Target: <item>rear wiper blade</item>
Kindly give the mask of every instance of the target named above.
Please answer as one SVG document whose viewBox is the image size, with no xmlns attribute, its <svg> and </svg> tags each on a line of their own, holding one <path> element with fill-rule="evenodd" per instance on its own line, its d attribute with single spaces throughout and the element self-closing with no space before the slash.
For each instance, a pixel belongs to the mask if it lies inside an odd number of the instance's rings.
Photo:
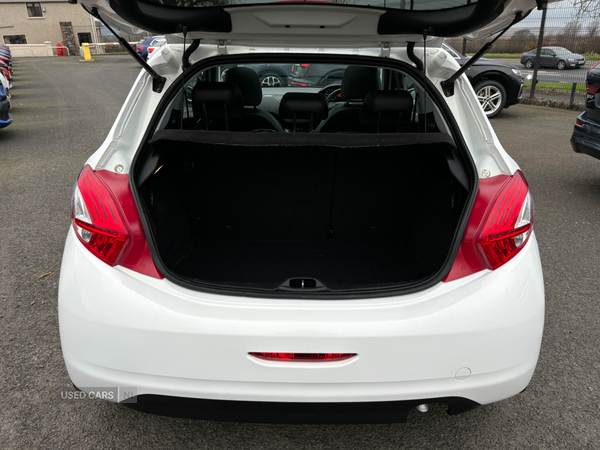
<svg viewBox="0 0 600 450">
<path fill-rule="evenodd" d="M 491 41 L 487 43 L 473 56 L 458 70 L 449 78 L 446 80 L 441 82 L 441 86 L 446 97 L 450 97 L 454 95 L 454 82 L 480 59 L 484 54 L 488 52 L 496 41 L 515 24 L 519 22 L 529 14 L 518 13 L 513 21 Z"/>
<path fill-rule="evenodd" d="M 166 78 L 161 76 L 141 58 L 125 39 L 121 37 L 112 29 L 100 15 L 96 7 L 92 7 L 90 11 L 85 5 L 82 5 L 85 11 L 100 21 L 117 39 L 119 43 L 142 67 L 152 78 L 153 81 L 152 86 L 153 91 L 159 93 L 162 91 L 166 82 Z"/>
</svg>

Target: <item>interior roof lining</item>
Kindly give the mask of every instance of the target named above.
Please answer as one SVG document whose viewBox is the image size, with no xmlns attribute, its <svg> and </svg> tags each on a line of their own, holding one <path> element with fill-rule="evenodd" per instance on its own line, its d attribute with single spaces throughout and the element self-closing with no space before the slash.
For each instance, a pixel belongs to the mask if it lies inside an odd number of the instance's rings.
<svg viewBox="0 0 600 450">
<path fill-rule="evenodd" d="M 510 0 L 479 0 L 477 3 L 440 10 L 404 10 L 356 5 L 329 5 L 330 7 L 357 8 L 385 11 L 379 18 L 377 32 L 380 35 L 422 33 L 424 29 L 429 30 L 428 34 L 447 37 L 458 36 L 471 32 L 495 20 L 504 11 L 504 5 Z M 134 26 L 156 33 L 167 34 L 181 32 L 184 26 L 189 31 L 198 31 L 228 33 L 233 32 L 231 14 L 222 6 L 214 6 L 198 8 L 168 6 L 136 0 L 109 0 L 111 8 L 123 19 Z M 259 7 L 264 5 L 235 5 L 236 9 Z M 233 8 L 232 4 L 224 6 L 228 9 Z M 304 5 L 315 7 L 312 2 Z M 294 2 L 294 6 L 303 4 Z M 283 5 L 271 5 L 275 8 Z M 317 5 L 325 8 L 327 5 Z"/>
</svg>

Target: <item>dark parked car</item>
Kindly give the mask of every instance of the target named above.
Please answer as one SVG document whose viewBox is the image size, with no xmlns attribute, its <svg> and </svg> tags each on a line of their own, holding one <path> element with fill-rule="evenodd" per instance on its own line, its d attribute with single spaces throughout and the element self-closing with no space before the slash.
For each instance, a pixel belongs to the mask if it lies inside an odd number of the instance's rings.
<svg viewBox="0 0 600 450">
<path fill-rule="evenodd" d="M 312 86 L 323 87 L 333 84 L 340 84 L 346 67 L 332 64 L 310 64 L 295 64 L 292 66 L 289 80 L 291 86 L 314 87 Z"/>
<path fill-rule="evenodd" d="M 283 87 L 288 85 L 288 78 L 292 70 L 292 64 L 248 64 L 244 66 L 253 69 L 258 74 L 260 83 L 264 87 Z"/>
<path fill-rule="evenodd" d="M 570 142 L 574 151 L 578 153 L 583 153 L 594 157 L 600 159 L 600 62 L 589 70 L 586 79 L 586 110 L 577 118 L 572 137 Z"/>
<path fill-rule="evenodd" d="M 4 86 L 0 85 L 0 129 L 8 126 L 12 123 L 13 119 L 9 113 L 10 105 L 10 98 L 7 90 Z"/>
<path fill-rule="evenodd" d="M 249 68 L 255 71 L 259 78 L 260 83 L 262 87 L 283 87 L 288 86 L 288 78 L 292 69 L 292 64 L 277 64 L 249 64 L 239 65 L 241 66 Z M 233 67 L 239 67 L 237 66 L 222 66 L 221 76 L 224 76 L 227 70 Z"/>
<path fill-rule="evenodd" d="M 487 117 L 491 118 L 499 114 L 503 109 L 519 102 L 522 97 L 523 84 L 523 76 L 520 70 L 516 67 L 506 63 L 490 59 L 482 58 L 467 71 L 467 76 L 473 87 L 480 103 Z M 454 57 L 461 67 L 471 58 L 461 54 L 447 44 L 443 44 L 443 48 Z"/>
<path fill-rule="evenodd" d="M 560 47 L 542 47 L 540 57 L 540 67 L 545 67 L 556 68 L 560 70 L 568 68 L 578 68 L 585 65 L 585 58 L 581 55 L 574 53 L 567 49 Z M 536 55 L 537 49 L 534 49 L 523 54 L 520 62 L 526 67 L 530 69 L 534 67 L 534 63 Z"/>
</svg>

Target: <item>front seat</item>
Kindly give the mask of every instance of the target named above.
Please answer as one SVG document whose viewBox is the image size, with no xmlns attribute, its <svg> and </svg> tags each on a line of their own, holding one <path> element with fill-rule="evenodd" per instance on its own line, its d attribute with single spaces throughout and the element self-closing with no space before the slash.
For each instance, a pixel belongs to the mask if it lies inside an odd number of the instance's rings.
<svg viewBox="0 0 600 450">
<path fill-rule="evenodd" d="M 329 115 L 328 119 L 320 124 L 316 131 L 321 133 L 344 132 L 353 132 L 359 129 L 360 125 L 359 116 L 361 104 L 367 94 L 372 91 L 379 89 L 379 73 L 377 68 L 358 66 L 348 66 L 345 70 L 341 85 L 341 94 L 345 102 L 337 105 L 329 111 Z"/>
<path fill-rule="evenodd" d="M 224 81 L 230 83 L 237 85 L 243 98 L 244 108 L 244 116 L 241 124 L 245 131 L 260 130 L 271 130 L 283 132 L 281 124 L 268 112 L 256 108 L 262 101 L 262 88 L 258 76 L 254 70 L 246 67 L 235 67 L 226 71 L 224 75 Z"/>
<path fill-rule="evenodd" d="M 232 131 L 239 131 L 241 119 L 243 118 L 244 108 L 242 96 L 237 86 L 233 83 L 217 82 L 198 82 L 193 88 L 191 97 L 192 101 L 192 108 L 196 125 L 196 128 L 207 130 Z"/>
<path fill-rule="evenodd" d="M 380 90 L 370 91 L 365 98 L 363 104 L 360 109 L 360 128 L 362 132 L 377 133 L 394 133 L 411 132 L 412 128 L 413 100 L 411 94 L 405 90 L 388 91 Z"/>
<path fill-rule="evenodd" d="M 328 110 L 327 103 L 324 96 L 319 93 L 299 93 L 294 92 L 287 93 L 282 97 L 279 110 L 279 115 L 284 122 L 292 127 L 292 132 L 299 130 L 312 132 L 317 124 L 328 117 Z"/>
</svg>

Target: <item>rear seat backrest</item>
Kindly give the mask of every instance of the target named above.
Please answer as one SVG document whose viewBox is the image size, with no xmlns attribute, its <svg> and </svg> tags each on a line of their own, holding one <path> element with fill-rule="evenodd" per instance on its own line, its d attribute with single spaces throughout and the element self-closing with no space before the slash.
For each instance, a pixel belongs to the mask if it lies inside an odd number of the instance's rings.
<svg viewBox="0 0 600 450">
<path fill-rule="evenodd" d="M 361 131 L 366 132 L 387 133 L 410 132 L 412 127 L 412 121 L 413 101 L 412 96 L 408 91 L 402 90 L 390 91 L 376 90 L 368 93 L 364 100 L 363 104 L 360 111 L 360 121 Z"/>
<path fill-rule="evenodd" d="M 243 118 L 244 106 L 242 96 L 238 87 L 234 83 L 218 82 L 198 82 L 193 88 L 191 97 L 193 114 L 197 124 L 202 128 L 206 130 L 218 130 L 235 131 L 239 126 L 239 121 Z"/>
</svg>

